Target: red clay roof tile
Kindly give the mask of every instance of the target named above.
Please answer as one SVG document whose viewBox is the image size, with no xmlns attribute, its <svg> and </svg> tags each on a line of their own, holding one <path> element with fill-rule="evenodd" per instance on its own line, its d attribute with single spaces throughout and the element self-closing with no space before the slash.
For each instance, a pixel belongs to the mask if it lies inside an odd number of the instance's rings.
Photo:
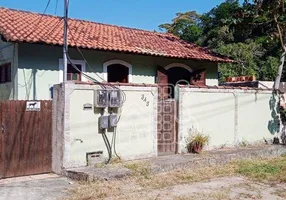
<svg viewBox="0 0 286 200">
<path fill-rule="evenodd" d="M 186 59 L 206 60 L 216 62 L 234 62 L 233 60 L 216 54 L 206 49 L 193 44 L 188 43 L 170 34 L 154 32 L 136 29 L 98 23 L 75 19 L 69 19 L 69 30 L 68 39 L 70 47 L 77 47 L 100 50 L 104 50 L 125 52 L 149 55 L 168 57 Z M 39 43 L 43 43 L 51 45 L 63 45 L 63 21 L 61 17 L 49 15 L 43 15 L 36 13 L 11 9 L 0 7 L 0 33 L 7 41 L 18 42 Z"/>
</svg>

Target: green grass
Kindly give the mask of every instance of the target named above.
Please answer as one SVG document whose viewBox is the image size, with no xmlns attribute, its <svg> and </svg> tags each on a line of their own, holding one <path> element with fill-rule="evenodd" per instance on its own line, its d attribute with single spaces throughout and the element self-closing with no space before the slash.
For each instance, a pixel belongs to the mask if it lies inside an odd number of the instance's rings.
<svg viewBox="0 0 286 200">
<path fill-rule="evenodd" d="M 237 167 L 237 173 L 260 181 L 284 182 L 286 182 L 286 156 L 281 157 L 269 159 L 251 160 L 239 161 L 236 163 Z"/>
<path fill-rule="evenodd" d="M 150 164 L 145 162 L 135 162 L 133 163 L 128 163 L 124 164 L 124 167 L 133 171 L 135 176 L 141 176 L 147 179 L 149 179 L 151 176 L 151 171 Z"/>
</svg>

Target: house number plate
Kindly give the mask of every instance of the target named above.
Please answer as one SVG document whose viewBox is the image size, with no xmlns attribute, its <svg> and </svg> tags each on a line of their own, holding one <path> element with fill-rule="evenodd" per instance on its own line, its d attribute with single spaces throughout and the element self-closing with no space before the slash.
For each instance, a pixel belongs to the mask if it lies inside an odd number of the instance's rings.
<svg viewBox="0 0 286 200">
<path fill-rule="evenodd" d="M 41 102 L 39 101 L 27 101 L 26 104 L 26 111 L 40 111 L 41 110 L 41 106 L 40 108 L 41 105 Z"/>
</svg>

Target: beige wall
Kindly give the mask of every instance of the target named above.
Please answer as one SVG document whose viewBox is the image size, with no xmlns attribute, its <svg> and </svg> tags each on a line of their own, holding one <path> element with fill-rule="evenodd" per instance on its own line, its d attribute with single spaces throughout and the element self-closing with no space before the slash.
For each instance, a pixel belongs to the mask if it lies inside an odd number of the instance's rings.
<svg viewBox="0 0 286 200">
<path fill-rule="evenodd" d="M 5 42 L 0 39 L 0 64 L 11 63 L 11 73 L 12 77 L 11 79 L 12 81 L 8 83 L 0 83 L 0 100 L 8 100 L 17 99 L 16 94 L 17 96 L 17 78 L 16 73 L 17 75 L 18 57 L 18 51 L 17 44 L 6 42 Z"/>
<path fill-rule="evenodd" d="M 189 137 L 190 130 L 198 130 L 201 132 L 210 136 L 210 143 L 207 149 L 218 148 L 225 145 L 230 146 L 238 145 L 242 142 L 249 142 L 249 143 L 266 139 L 273 138 L 278 130 L 278 125 L 277 121 L 273 119 L 272 115 L 275 116 L 276 107 L 278 102 L 277 97 L 273 97 L 271 91 L 239 90 L 212 89 L 184 88 L 179 88 L 179 133 L 179 152 L 185 151 L 186 142 L 186 138 Z"/>
<path fill-rule="evenodd" d="M 98 119 L 100 115 L 100 109 L 83 110 L 83 105 L 87 103 L 94 105 L 94 90 L 99 88 L 99 86 L 85 85 L 65 84 L 66 94 L 66 106 L 64 124 L 64 128 L 54 127 L 53 142 L 54 158 L 58 159 L 63 158 L 63 167 L 66 168 L 86 165 L 86 152 L 104 151 L 104 158 L 107 158 L 107 151 L 101 134 L 98 128 Z M 124 159 L 144 158 L 157 155 L 157 104 L 157 87 L 149 87 L 121 86 L 120 89 L 126 94 L 126 100 L 121 108 L 116 113 L 122 115 L 117 127 L 116 148 L 117 153 Z M 61 105 L 60 101 L 64 98 L 63 93 L 60 99 L 57 93 L 54 100 L 54 106 L 58 108 L 57 105 Z M 106 133 L 110 141 L 112 140 L 113 132 L 111 131 Z M 149 102 L 148 107 L 142 99 L 143 94 Z M 61 168 L 54 163 L 52 167 L 56 170 Z M 63 151 L 63 155 L 59 155 L 56 151 Z M 60 92 L 57 85 L 54 92 Z M 104 115 L 109 115 L 106 109 Z M 64 131 L 60 135 L 58 131 Z M 57 114 L 61 117 L 61 113 Z"/>
</svg>

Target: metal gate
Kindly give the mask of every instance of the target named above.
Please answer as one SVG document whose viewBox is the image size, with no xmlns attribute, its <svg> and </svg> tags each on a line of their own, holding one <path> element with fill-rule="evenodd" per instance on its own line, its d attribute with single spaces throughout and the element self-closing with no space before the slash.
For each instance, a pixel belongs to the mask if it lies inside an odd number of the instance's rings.
<svg viewBox="0 0 286 200">
<path fill-rule="evenodd" d="M 52 129 L 52 101 L 35 101 L 31 102 L 23 101 L 0 101 L 0 174 L 0 178 L 3 178 L 51 172 L 51 163 L 52 147 L 51 143 Z M 31 104 L 31 108 L 29 108 L 29 103 Z M 38 105 L 36 109 L 33 106 Z"/>
<path fill-rule="evenodd" d="M 158 128 L 157 126 L 158 132 L 158 155 L 174 154 L 176 153 L 177 145 L 177 133 L 176 118 L 177 114 L 176 101 L 173 99 L 160 99 L 162 100 L 158 100 Z"/>
</svg>

